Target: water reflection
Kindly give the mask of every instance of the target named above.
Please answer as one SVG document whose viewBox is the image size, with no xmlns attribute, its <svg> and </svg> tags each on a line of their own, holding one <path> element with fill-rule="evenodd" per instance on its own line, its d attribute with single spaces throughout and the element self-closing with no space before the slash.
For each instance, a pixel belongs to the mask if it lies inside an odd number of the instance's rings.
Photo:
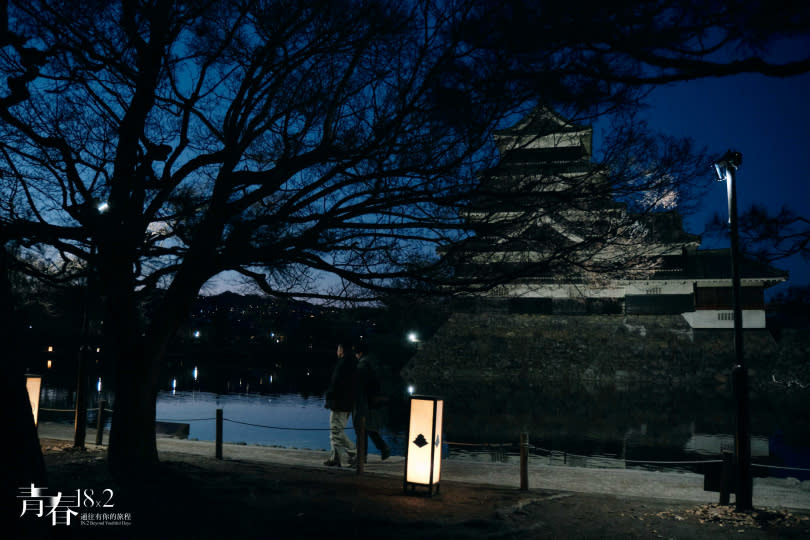
<svg viewBox="0 0 810 540">
<path fill-rule="evenodd" d="M 470 442 L 479 444 L 479 451 L 491 456 L 493 452 L 487 449 L 500 445 L 516 451 L 521 432 L 529 432 L 533 452 L 543 456 L 595 456 L 627 463 L 637 461 L 698 461 L 719 457 L 722 450 L 733 450 L 734 402 L 730 391 L 722 386 L 692 387 L 667 387 L 650 385 L 622 388 L 562 384 L 544 387 L 491 385 L 487 393 L 480 392 L 480 386 L 461 383 L 440 392 L 445 399 L 446 441 L 462 443 L 458 451 L 468 451 Z M 806 406 L 808 394 L 786 393 L 782 387 L 751 392 L 752 455 L 755 462 L 765 465 L 810 468 L 810 414 Z M 784 473 L 772 473 L 810 479 L 810 473 L 795 471 Z M 754 472 L 767 475 L 768 469 L 759 469 Z"/>
</svg>

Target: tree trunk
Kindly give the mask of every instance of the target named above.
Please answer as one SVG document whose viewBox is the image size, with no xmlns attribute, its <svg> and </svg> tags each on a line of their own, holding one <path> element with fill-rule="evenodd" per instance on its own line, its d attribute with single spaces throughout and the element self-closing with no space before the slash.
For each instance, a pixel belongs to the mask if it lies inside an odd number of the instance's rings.
<svg viewBox="0 0 810 540">
<path fill-rule="evenodd" d="M 156 400 L 157 392 L 152 381 L 155 377 L 151 368 L 154 363 L 144 357 L 142 349 L 122 352 L 118 353 L 115 380 L 115 398 L 108 453 L 110 470 L 117 476 L 139 475 L 155 467 L 158 463 L 155 434 Z"/>
<path fill-rule="evenodd" d="M 0 378 L 2 382 L 0 389 L 0 419 L 5 433 L 4 440 L 5 446 L 11 450 L 11 455 L 5 459 L 2 468 L 3 498 L 0 502 L 2 522 L 10 525 L 20 520 L 19 503 L 20 488 L 29 488 L 32 483 L 39 487 L 47 487 L 46 470 L 39 440 L 25 384 L 25 376 L 26 367 L 21 361 L 21 336 L 25 336 L 23 318 L 14 308 L 11 285 L 8 279 L 5 246 L 0 243 L 0 345 Z"/>
<path fill-rule="evenodd" d="M 116 351 L 115 400 L 108 455 L 111 472 L 120 477 L 147 472 L 159 463 L 155 434 L 156 404 L 159 377 L 168 342 L 175 334 L 178 327 L 185 318 L 205 278 L 195 272 L 181 272 L 170 287 L 143 335 L 137 322 L 134 294 L 130 293 L 108 303 L 110 307 L 104 323 Z M 127 303 L 131 304 L 130 315 L 114 308 Z"/>
<path fill-rule="evenodd" d="M 100 266 L 101 289 L 106 293 L 104 325 L 105 344 L 115 363 L 113 415 L 109 440 L 108 459 L 111 472 L 121 478 L 135 478 L 158 465 L 155 435 L 156 392 L 154 367 L 159 364 L 145 354 L 144 342 L 148 339 L 139 323 L 137 297 L 134 291 L 134 280 L 131 274 L 132 265 L 126 256 L 116 251 L 123 247 L 119 244 L 109 251 L 113 254 L 107 262 L 108 266 Z"/>
</svg>

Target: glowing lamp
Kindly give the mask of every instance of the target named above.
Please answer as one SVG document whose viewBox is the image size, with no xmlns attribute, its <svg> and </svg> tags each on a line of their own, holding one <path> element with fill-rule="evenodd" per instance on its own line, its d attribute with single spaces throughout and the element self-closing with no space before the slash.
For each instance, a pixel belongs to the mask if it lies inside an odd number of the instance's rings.
<svg viewBox="0 0 810 540">
<path fill-rule="evenodd" d="M 409 486 L 413 489 L 416 485 L 428 487 L 428 495 L 432 496 L 434 487 L 438 494 L 441 468 L 442 425 L 443 413 L 443 399 L 435 397 L 412 395 L 410 401 L 410 416 L 408 436 L 408 444 L 406 448 L 405 463 L 404 490 Z"/>
<path fill-rule="evenodd" d="M 38 425 L 38 413 L 40 397 L 41 383 L 41 376 L 33 374 L 26 374 L 26 386 L 35 425 Z"/>
</svg>

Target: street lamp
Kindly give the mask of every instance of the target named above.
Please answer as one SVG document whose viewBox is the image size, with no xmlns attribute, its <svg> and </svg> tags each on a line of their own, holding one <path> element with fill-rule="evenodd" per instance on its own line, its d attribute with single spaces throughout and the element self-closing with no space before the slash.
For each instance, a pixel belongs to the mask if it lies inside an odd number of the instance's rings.
<svg viewBox="0 0 810 540">
<path fill-rule="evenodd" d="M 88 376 L 88 364 L 89 317 L 88 310 L 89 310 L 91 279 L 90 275 L 95 253 L 95 244 L 92 244 L 90 259 L 88 266 L 88 273 L 85 284 L 81 326 L 81 341 L 78 356 L 76 392 L 76 402 L 74 418 L 74 447 L 84 448 L 86 435 L 87 396 Z"/>
<path fill-rule="evenodd" d="M 88 262 L 87 275 L 84 290 L 84 296 L 81 327 L 81 342 L 78 355 L 76 395 L 76 403 L 74 419 L 74 447 L 85 448 L 86 429 L 88 372 L 88 359 L 90 347 L 89 342 L 90 327 L 89 314 L 89 304 L 91 300 L 92 274 L 95 266 L 96 250 L 96 242 L 91 239 L 90 251 Z M 94 222 L 98 215 L 104 214 L 110 210 L 110 204 L 106 201 L 102 201 L 95 206 L 95 214 L 93 218 Z"/>
<path fill-rule="evenodd" d="M 734 329 L 734 344 L 736 363 L 732 372 L 733 383 L 737 409 L 735 441 L 736 481 L 736 511 L 752 510 L 751 446 L 748 386 L 748 372 L 745 362 L 743 345 L 739 245 L 735 176 L 736 170 L 741 164 L 742 156 L 740 152 L 730 150 L 714 163 L 717 180 L 726 182 L 727 190 L 731 252 L 732 290 Z"/>
</svg>

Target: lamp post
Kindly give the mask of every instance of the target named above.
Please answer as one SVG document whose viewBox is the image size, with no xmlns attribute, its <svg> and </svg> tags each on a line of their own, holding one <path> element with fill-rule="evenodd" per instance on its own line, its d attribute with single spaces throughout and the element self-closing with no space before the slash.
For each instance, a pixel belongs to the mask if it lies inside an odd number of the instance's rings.
<svg viewBox="0 0 810 540">
<path fill-rule="evenodd" d="M 96 250 L 95 240 L 91 240 L 90 252 L 84 294 L 81 333 L 81 342 L 78 355 L 76 394 L 76 404 L 74 422 L 74 447 L 84 448 L 85 444 L 86 432 L 88 370 L 89 344 L 89 305 L 91 297 L 92 274 L 95 266 Z M 92 215 L 94 219 L 98 216 L 106 213 L 110 208 L 109 202 L 103 201 L 96 206 Z"/>
<path fill-rule="evenodd" d="M 752 510 L 752 491 L 750 426 L 748 384 L 748 372 L 745 362 L 743 346 L 739 243 L 735 174 L 742 161 L 742 154 L 734 150 L 730 150 L 714 163 L 718 181 L 726 181 L 727 190 L 731 253 L 732 289 L 734 329 L 734 345 L 736 364 L 732 371 L 732 377 L 737 409 L 736 414 L 735 451 L 736 471 L 736 511 Z"/>
<path fill-rule="evenodd" d="M 74 420 L 74 447 L 84 448 L 86 435 L 87 397 L 87 366 L 89 330 L 89 316 L 88 312 L 90 299 L 90 277 L 95 251 L 95 244 L 92 244 L 87 279 L 85 286 L 82 316 L 81 335 L 81 341 L 78 354 L 76 393 L 76 404 Z"/>
</svg>

